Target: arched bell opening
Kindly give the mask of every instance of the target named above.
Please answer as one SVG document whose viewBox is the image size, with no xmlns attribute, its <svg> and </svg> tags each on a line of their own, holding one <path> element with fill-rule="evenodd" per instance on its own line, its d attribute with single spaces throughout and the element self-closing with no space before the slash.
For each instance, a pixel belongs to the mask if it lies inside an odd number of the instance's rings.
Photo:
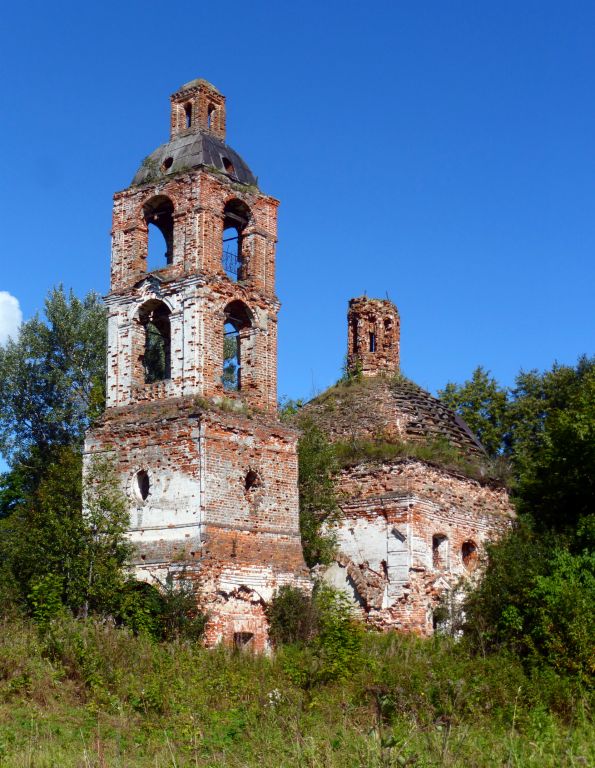
<svg viewBox="0 0 595 768">
<path fill-rule="evenodd" d="M 245 366 L 247 347 L 252 328 L 252 319 L 249 309 L 243 302 L 236 300 L 227 305 L 224 312 L 223 362 L 222 383 L 226 391 L 241 391 L 245 372 L 243 373 L 243 366 Z"/>
<path fill-rule="evenodd" d="M 174 224 L 173 217 L 174 207 L 172 201 L 164 195 L 159 195 L 147 201 L 143 207 L 143 215 L 147 230 L 147 245 L 146 268 L 147 272 L 162 268 L 173 263 L 173 244 Z"/>
<path fill-rule="evenodd" d="M 171 379 L 171 335 L 170 310 L 164 303 L 156 300 L 150 300 L 139 309 L 138 322 L 144 330 L 141 357 L 142 367 L 144 374 L 144 383 L 148 384 Z"/>
<path fill-rule="evenodd" d="M 222 247 L 222 265 L 228 278 L 235 282 L 247 279 L 246 245 L 244 232 L 250 221 L 251 217 L 250 209 L 241 200 L 231 200 L 225 205 L 224 212 Z"/>
</svg>

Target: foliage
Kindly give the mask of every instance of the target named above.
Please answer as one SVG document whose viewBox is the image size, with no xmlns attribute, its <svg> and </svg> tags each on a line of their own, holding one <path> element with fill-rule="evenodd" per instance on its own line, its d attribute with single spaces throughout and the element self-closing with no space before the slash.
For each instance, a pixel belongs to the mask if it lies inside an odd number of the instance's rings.
<svg viewBox="0 0 595 768">
<path fill-rule="evenodd" d="M 9 579 L 16 589 L 16 598 L 47 618 L 59 592 L 61 604 L 77 614 L 86 615 L 91 611 L 109 612 L 115 608 L 123 579 L 122 568 L 129 554 L 129 546 L 124 534 L 128 524 L 124 501 L 118 489 L 113 470 L 108 460 L 98 459 L 91 462 L 87 471 L 88 484 L 83 499 L 82 484 L 82 461 L 79 451 L 66 446 L 54 449 L 37 487 L 30 492 L 0 524 L 0 560 L 5 581 Z M 45 594 L 46 606 L 40 602 Z"/>
<path fill-rule="evenodd" d="M 334 481 L 338 468 L 334 449 L 323 433 L 313 422 L 305 421 L 301 423 L 302 431 L 298 446 L 299 477 L 300 528 L 305 560 L 310 567 L 318 563 L 330 563 L 335 547 L 333 528 L 339 518 L 340 514 Z"/>
<path fill-rule="evenodd" d="M 481 650 L 507 649 L 533 667 L 544 665 L 587 684 L 595 669 L 592 633 L 595 600 L 593 547 L 595 534 L 595 359 L 581 358 L 575 367 L 554 365 L 549 372 L 520 372 L 502 410 L 502 390 L 479 369 L 472 380 L 459 388 L 449 385 L 448 397 L 455 398 L 461 413 L 473 424 L 473 414 L 463 410 L 476 408 L 477 424 L 485 423 L 482 403 L 497 416 L 490 422 L 502 430 L 500 449 L 508 454 L 513 471 L 514 498 L 521 517 L 521 524 L 502 541 L 489 549 L 489 561 L 483 579 L 470 595 L 465 606 L 467 634 Z M 488 383 L 493 398 L 481 397 Z"/>
<path fill-rule="evenodd" d="M 362 663 L 361 652 L 363 628 L 354 615 L 354 607 L 346 595 L 323 584 L 317 584 L 311 597 L 307 597 L 296 607 L 296 595 L 284 594 L 280 596 L 280 604 L 275 612 L 277 637 L 283 634 L 286 638 L 295 637 L 294 644 L 284 647 L 281 662 L 286 673 L 295 684 L 307 690 L 337 680 L 346 679 Z M 300 612 L 301 621 L 297 621 L 287 613 L 291 602 Z M 301 630 L 302 637 L 296 637 Z"/>
<path fill-rule="evenodd" d="M 346 677 L 305 688 L 287 675 L 285 649 L 268 658 L 219 649 L 209 651 L 193 643 L 159 643 L 104 622 L 64 618 L 53 621 L 49 631 L 41 635 L 33 624 L 19 619 L 0 624 L 0 754 L 3 765 L 120 766 L 135 768 L 190 766 L 195 768 L 307 766 L 314 768 L 370 768 L 439 766 L 491 768 L 494 764 L 554 768 L 593 764 L 593 726 L 587 716 L 589 700 L 557 675 L 529 675 L 515 659 L 500 652 L 488 657 L 470 656 L 463 644 L 440 638 L 429 640 L 395 634 L 363 636 L 360 656 Z M 297 662 L 311 656 L 311 649 L 291 647 Z"/>
<path fill-rule="evenodd" d="M 516 418 L 522 420 L 517 429 L 524 431 L 517 436 L 518 497 L 520 511 L 531 516 L 539 530 L 554 530 L 576 539 L 575 548 L 595 547 L 595 537 L 591 537 L 595 519 L 595 361 L 582 360 L 576 369 L 558 368 L 543 377 L 543 398 L 547 403 L 534 423 L 531 439 L 525 433 L 527 421 L 520 412 Z M 529 408 L 535 410 L 532 394 Z M 527 391 L 527 376 L 523 385 Z"/>
<path fill-rule="evenodd" d="M 89 422 L 103 410 L 106 348 L 106 314 L 98 296 L 92 293 L 81 301 L 60 286 L 50 292 L 45 304 L 45 319 L 37 316 L 21 325 L 17 340 L 9 340 L 0 350 L 0 452 L 12 463 L 28 459 L 35 450 L 42 456 L 54 446 L 80 444 Z"/>
<path fill-rule="evenodd" d="M 447 383 L 444 389 L 439 391 L 439 397 L 453 410 L 459 413 L 478 438 L 490 456 L 495 457 L 502 453 L 506 447 L 508 423 L 507 418 L 507 390 L 499 385 L 481 365 L 473 371 L 471 379 L 462 385 L 457 385 L 451 382 Z"/>
<path fill-rule="evenodd" d="M 159 641 L 172 641 L 187 640 L 195 642 L 202 637 L 207 620 L 207 616 L 199 610 L 196 584 L 186 580 L 183 571 L 176 579 L 170 572 L 165 582 L 157 586 L 131 579 L 123 586 L 118 615 L 120 621 L 137 634 L 143 634 Z"/>
<path fill-rule="evenodd" d="M 386 440 L 380 435 L 376 440 L 358 438 L 336 441 L 333 446 L 339 466 L 348 466 L 361 463 L 377 463 L 403 458 L 419 459 L 481 481 L 491 481 L 505 483 L 510 475 L 507 462 L 496 458 L 486 461 L 476 460 L 472 457 L 463 455 L 445 438 L 421 441 L 398 441 L 394 439 Z"/>
<path fill-rule="evenodd" d="M 506 648 L 533 666 L 546 663 L 560 674 L 575 676 L 583 685 L 592 684 L 595 667 L 595 651 L 592 632 L 595 625 L 595 554 L 589 553 L 573 554 L 562 547 L 554 535 L 538 534 L 523 526 L 489 550 L 490 562 L 480 585 L 471 593 L 466 605 L 466 632 L 475 644 L 485 649 Z"/>
<path fill-rule="evenodd" d="M 318 630 L 318 611 L 311 595 L 298 588 L 288 585 L 284 585 L 278 591 L 267 606 L 266 611 L 269 624 L 269 637 L 275 647 L 286 644 L 305 642 L 312 639 Z"/>
</svg>

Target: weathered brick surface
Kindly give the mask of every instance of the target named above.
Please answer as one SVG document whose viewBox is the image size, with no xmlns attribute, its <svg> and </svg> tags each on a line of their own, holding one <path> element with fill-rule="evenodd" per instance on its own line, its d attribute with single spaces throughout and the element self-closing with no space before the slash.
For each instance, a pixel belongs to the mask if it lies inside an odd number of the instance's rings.
<svg viewBox="0 0 595 768">
<path fill-rule="evenodd" d="M 335 562 L 324 572 L 327 580 L 353 597 L 367 621 L 380 628 L 431 634 L 433 630 L 433 612 L 441 596 L 461 580 L 469 579 L 485 553 L 485 542 L 498 539 L 510 525 L 514 514 L 505 489 L 423 461 L 401 458 L 390 461 L 360 463 L 342 470 L 335 485 L 344 513 L 337 530 L 338 554 Z M 348 367 L 355 377 L 328 390 L 305 406 L 300 417 L 312 419 L 332 441 L 374 441 L 398 443 L 446 441 L 476 465 L 487 457 L 467 426 L 440 401 L 398 374 L 399 315 L 392 302 L 364 297 L 349 301 L 348 322 Z"/>
<path fill-rule="evenodd" d="M 351 372 L 359 371 L 365 376 L 375 375 L 380 372 L 395 373 L 399 372 L 400 320 L 396 306 L 388 300 L 360 297 L 349 300 L 348 319 L 348 342 L 347 365 Z"/>
<path fill-rule="evenodd" d="M 142 182 L 114 195 L 108 330 L 107 411 L 87 437 L 86 455 L 112 454 L 130 507 L 130 537 L 135 546 L 135 567 L 140 578 L 162 580 L 169 571 L 198 580 L 201 603 L 209 613 L 206 642 L 246 642 L 257 651 L 268 644 L 264 606 L 279 585 L 289 583 L 309 588 L 309 576 L 303 560 L 298 520 L 296 433 L 277 421 L 277 314 L 280 306 L 275 294 L 275 260 L 277 201 L 219 169 L 201 164 L 168 174 L 167 168 L 143 170 Z M 225 139 L 225 98 L 206 82 L 197 79 L 171 96 L 171 137 L 195 139 L 202 133 Z M 164 379 L 146 384 L 146 318 L 152 307 L 164 307 L 169 329 L 169 371 Z M 240 301 L 248 321 L 241 331 L 241 390 L 227 390 L 222 383 L 226 306 Z M 237 281 L 227 276 L 222 261 L 224 210 L 230 200 L 247 207 L 247 221 L 241 235 L 242 278 Z M 153 213 L 165 205 L 173 223 L 167 265 L 147 272 L 148 231 Z"/>
</svg>

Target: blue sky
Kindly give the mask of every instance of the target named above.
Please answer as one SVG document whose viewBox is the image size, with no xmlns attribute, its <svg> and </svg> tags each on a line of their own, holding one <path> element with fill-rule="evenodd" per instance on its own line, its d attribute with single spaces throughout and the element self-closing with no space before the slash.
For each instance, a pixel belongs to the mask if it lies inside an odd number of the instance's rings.
<svg viewBox="0 0 595 768">
<path fill-rule="evenodd" d="M 67 2 L 11 4 L 4 12 L 0 35 L 2 75 L 0 131 L 3 149 L 0 194 L 2 230 L 0 289 L 17 298 L 26 319 L 40 307 L 49 288 L 60 282 L 79 293 L 108 291 L 111 195 L 129 184 L 142 158 L 168 138 L 169 94 L 195 76 L 209 79 L 227 96 L 228 142 L 247 160 L 264 191 L 280 199 L 277 291 L 282 303 L 279 333 L 279 395 L 309 397 L 338 378 L 345 352 L 347 300 L 354 295 L 388 296 L 398 304 L 402 321 L 402 371 L 432 392 L 450 380 L 463 381 L 477 364 L 485 364 L 502 383 L 511 384 L 518 370 L 574 362 L 580 353 L 594 353 L 595 145 L 595 4 L 587 2 L 349 2 L 142 2 Z"/>
</svg>

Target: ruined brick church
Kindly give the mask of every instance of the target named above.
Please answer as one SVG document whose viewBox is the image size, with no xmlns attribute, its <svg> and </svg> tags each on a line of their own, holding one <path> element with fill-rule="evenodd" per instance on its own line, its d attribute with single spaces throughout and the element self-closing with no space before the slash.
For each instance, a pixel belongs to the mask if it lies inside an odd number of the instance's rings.
<svg viewBox="0 0 595 768">
<path fill-rule="evenodd" d="M 277 414 L 277 316 L 280 305 L 274 289 L 278 201 L 260 191 L 254 175 L 239 155 L 226 144 L 225 98 L 212 85 L 198 78 L 171 95 L 170 140 L 145 159 L 128 188 L 114 195 L 110 292 L 106 298 L 108 313 L 107 410 L 86 437 L 86 456 L 112 456 L 130 507 L 130 538 L 134 546 L 134 569 L 141 580 L 162 582 L 169 573 L 200 584 L 199 600 L 209 614 L 206 643 L 226 642 L 262 651 L 268 646 L 265 606 L 279 587 L 287 583 L 309 590 L 312 581 L 302 555 L 298 509 L 297 430 L 280 423 Z M 485 539 L 499 535 L 510 513 L 506 492 L 417 460 L 346 467 L 339 480 L 343 511 L 336 563 L 327 570 L 326 579 L 349 592 L 369 620 L 379 626 L 432 632 L 432 610 L 438 595 L 471 567 Z M 351 301 L 348 324 L 350 362 L 372 385 L 359 403 L 362 418 L 357 429 L 422 437 L 436 428 L 463 450 L 481 451 L 468 429 L 430 395 L 398 384 L 399 317 L 393 304 L 363 299 Z M 307 406 L 325 423 L 330 395 Z M 341 418 L 331 420 L 330 439 L 341 431 Z M 334 409 L 352 408 L 334 393 Z M 162 247 L 155 263 L 155 242 Z"/>
</svg>

